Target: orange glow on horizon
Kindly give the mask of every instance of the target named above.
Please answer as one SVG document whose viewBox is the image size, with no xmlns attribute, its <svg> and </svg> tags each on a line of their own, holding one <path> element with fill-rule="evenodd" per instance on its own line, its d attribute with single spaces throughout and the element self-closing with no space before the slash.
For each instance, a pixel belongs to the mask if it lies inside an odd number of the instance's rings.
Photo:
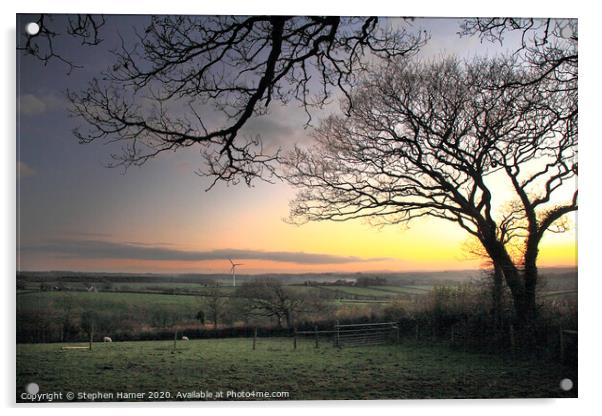
<svg viewBox="0 0 602 416">
<path fill-rule="evenodd" d="M 118 243 L 137 242 L 145 245 L 185 251 L 207 251 L 223 249 L 232 249 L 274 252 L 311 253 L 384 260 L 329 264 L 302 264 L 260 260 L 238 259 L 246 265 L 239 270 L 240 274 L 277 273 L 393 272 L 479 269 L 484 261 L 469 258 L 462 247 L 469 236 L 467 232 L 454 223 L 438 219 L 422 218 L 414 221 L 407 227 L 393 225 L 376 228 L 358 220 L 343 222 L 313 222 L 296 227 L 281 220 L 288 215 L 288 203 L 295 191 L 284 185 L 271 185 L 251 189 L 237 189 L 231 201 L 204 201 L 200 212 L 190 205 L 176 215 L 166 215 L 159 209 L 153 217 L 133 218 L 115 217 L 102 229 L 111 235 L 107 240 Z M 161 261 L 126 259 L 35 256 L 30 253 L 20 259 L 19 270 L 63 270 L 162 273 L 229 273 L 228 260 L 196 261 Z M 563 234 L 547 233 L 541 243 L 539 267 L 577 267 L 577 249 L 576 226 L 572 226 Z M 569 222 L 576 225 L 576 215 L 572 215 Z"/>
<path fill-rule="evenodd" d="M 306 264 L 250 259 L 238 259 L 243 264 L 237 272 L 241 274 L 280 273 L 395 272 L 479 269 L 484 261 L 468 257 L 462 249 L 468 235 L 455 224 L 439 220 L 426 219 L 414 222 L 409 229 L 403 230 L 397 226 L 389 226 L 377 229 L 357 221 L 344 223 L 313 223 L 298 227 L 265 217 L 263 224 L 259 221 L 243 223 L 234 234 L 237 241 L 230 239 L 226 231 L 216 234 L 217 238 L 210 239 L 201 234 L 195 243 L 171 245 L 166 246 L 187 251 L 225 249 L 250 249 L 262 251 L 299 252 L 358 257 L 366 261 L 331 264 Z M 229 273 L 228 259 L 196 261 L 113 259 L 93 259 L 57 257 L 40 259 L 39 263 L 34 258 L 28 259 L 28 266 L 22 270 L 67 270 L 90 271 L 176 273 L 207 273 L 222 274 Z M 542 242 L 539 259 L 539 267 L 577 267 L 577 245 L 574 230 L 563 234 L 548 234 Z M 182 240 L 189 236 L 183 234 Z"/>
</svg>

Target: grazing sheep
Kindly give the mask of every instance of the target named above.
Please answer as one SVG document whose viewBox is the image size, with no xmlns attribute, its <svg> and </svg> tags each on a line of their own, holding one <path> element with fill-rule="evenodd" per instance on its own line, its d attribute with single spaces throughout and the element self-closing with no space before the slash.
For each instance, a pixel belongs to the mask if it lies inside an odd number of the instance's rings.
<svg viewBox="0 0 602 416">
<path fill-rule="evenodd" d="M 103 340 L 103 342 L 112 342 L 112 339 L 109 337 L 104 337 Z"/>
<path fill-rule="evenodd" d="M 182 336 L 181 340 L 184 341 L 189 341 L 189 338 L 186 336 Z"/>
</svg>

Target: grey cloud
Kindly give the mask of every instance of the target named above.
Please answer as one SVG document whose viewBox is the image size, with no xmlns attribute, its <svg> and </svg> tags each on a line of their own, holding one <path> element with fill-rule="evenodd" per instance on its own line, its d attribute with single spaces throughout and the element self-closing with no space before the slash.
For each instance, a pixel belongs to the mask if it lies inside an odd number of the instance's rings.
<svg viewBox="0 0 602 416">
<path fill-rule="evenodd" d="M 35 175 L 35 170 L 25 163 L 20 161 L 17 161 L 17 176 L 18 178 L 22 178 L 29 177 Z"/>
<path fill-rule="evenodd" d="M 56 240 L 49 242 L 29 245 L 21 247 L 21 251 L 33 251 L 50 253 L 70 258 L 151 260 L 160 261 L 193 261 L 220 260 L 230 258 L 238 260 L 264 260 L 302 264 L 340 264 L 362 262 L 370 262 L 386 260 L 386 258 L 364 258 L 353 256 L 340 256 L 316 253 L 271 251 L 232 249 L 224 249 L 204 251 L 188 251 L 148 245 L 91 240 Z"/>
<path fill-rule="evenodd" d="M 68 239 L 75 238 L 75 239 L 80 238 L 110 238 L 112 234 L 93 232 L 87 232 L 71 231 L 67 231 L 64 233 L 62 238 Z"/>
<path fill-rule="evenodd" d="M 259 134 L 270 136 L 291 135 L 293 132 L 292 128 L 273 119 L 273 116 L 265 116 L 261 117 L 256 117 L 249 120 L 245 126 L 245 130 Z"/>
<path fill-rule="evenodd" d="M 277 147 L 283 142 L 291 139 L 295 132 L 289 125 L 284 124 L 277 120 L 277 116 L 269 115 L 268 116 L 256 117 L 249 120 L 246 124 L 243 130 L 244 134 L 254 138 L 254 136 L 259 135 L 263 144 L 265 150 L 273 151 Z"/>
<path fill-rule="evenodd" d="M 64 101 L 60 98 L 54 95 L 44 95 L 24 94 L 19 97 L 19 112 L 23 115 L 37 115 L 45 113 L 45 112 L 54 110 L 64 105 Z"/>
</svg>

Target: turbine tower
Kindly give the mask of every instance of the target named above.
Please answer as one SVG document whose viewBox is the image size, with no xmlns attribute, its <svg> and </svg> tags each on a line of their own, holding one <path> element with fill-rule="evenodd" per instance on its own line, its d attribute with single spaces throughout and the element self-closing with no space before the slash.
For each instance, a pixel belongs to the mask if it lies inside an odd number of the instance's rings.
<svg viewBox="0 0 602 416">
<path fill-rule="evenodd" d="M 236 276 L 235 274 L 236 266 L 240 266 L 244 264 L 240 263 L 235 263 L 231 260 L 233 259 L 228 259 L 231 264 L 231 270 L 233 282 L 233 287 L 237 286 L 236 285 Z"/>
</svg>

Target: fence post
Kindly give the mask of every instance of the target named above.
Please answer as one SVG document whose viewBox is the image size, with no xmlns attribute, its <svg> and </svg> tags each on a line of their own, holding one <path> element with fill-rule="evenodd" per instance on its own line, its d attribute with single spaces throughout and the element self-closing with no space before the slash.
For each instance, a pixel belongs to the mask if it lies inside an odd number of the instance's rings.
<svg viewBox="0 0 602 416">
<path fill-rule="evenodd" d="M 565 354 L 564 335 L 562 328 L 561 327 L 559 332 L 560 348 L 560 357 L 561 363 L 564 363 Z"/>
<path fill-rule="evenodd" d="M 335 338 L 334 343 L 337 348 L 340 346 L 339 343 L 339 321 L 337 320 L 335 324 Z"/>
<path fill-rule="evenodd" d="M 174 352 L 176 349 L 177 335 L 178 331 L 176 330 L 174 333 L 173 350 Z"/>
<path fill-rule="evenodd" d="M 293 344 L 295 351 L 297 348 L 297 332 L 296 328 L 294 328 Z"/>
<path fill-rule="evenodd" d="M 91 329 L 90 333 L 89 346 L 89 350 L 92 350 L 93 336 L 93 332 Z"/>
<path fill-rule="evenodd" d="M 319 348 L 319 338 L 318 329 L 317 325 L 314 326 L 315 342 L 315 348 Z"/>
</svg>

